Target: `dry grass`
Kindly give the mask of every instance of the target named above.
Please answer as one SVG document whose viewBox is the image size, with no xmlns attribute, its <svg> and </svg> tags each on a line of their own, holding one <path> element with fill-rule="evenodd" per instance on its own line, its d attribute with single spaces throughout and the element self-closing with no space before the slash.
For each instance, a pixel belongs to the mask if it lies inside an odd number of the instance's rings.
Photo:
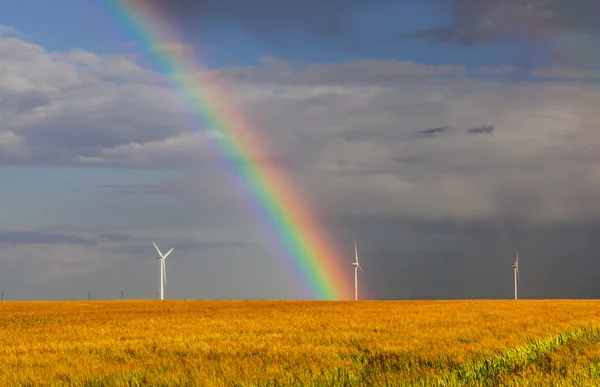
<svg viewBox="0 0 600 387">
<path fill-rule="evenodd" d="M 374 301 L 352 302 L 236 301 L 124 301 L 62 302 L 0 302 L 0 385 L 87 385 L 91 386 L 178 385 L 224 386 L 311 385 L 512 385 L 600 385 L 600 302 L 596 301 Z"/>
</svg>

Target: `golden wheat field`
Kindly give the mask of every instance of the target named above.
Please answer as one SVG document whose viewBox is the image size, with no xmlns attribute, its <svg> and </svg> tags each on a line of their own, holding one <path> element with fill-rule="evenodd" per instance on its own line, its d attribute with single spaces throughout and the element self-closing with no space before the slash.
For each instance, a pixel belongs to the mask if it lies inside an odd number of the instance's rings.
<svg viewBox="0 0 600 387">
<path fill-rule="evenodd" d="M 600 385 L 600 301 L 391 301 L 327 302 L 281 301 L 154 301 L 33 302 L 0 302 L 0 385 L 47 386 L 263 386 L 296 385 L 301 386 L 424 385 Z"/>
</svg>

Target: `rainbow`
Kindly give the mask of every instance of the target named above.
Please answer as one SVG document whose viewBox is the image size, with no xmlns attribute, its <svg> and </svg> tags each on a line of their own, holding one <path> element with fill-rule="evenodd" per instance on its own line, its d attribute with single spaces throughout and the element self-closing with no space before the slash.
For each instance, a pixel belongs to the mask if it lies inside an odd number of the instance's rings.
<svg viewBox="0 0 600 387">
<path fill-rule="evenodd" d="M 310 209 L 289 180 L 280 169 L 264 165 L 261 161 L 270 154 L 264 139 L 258 139 L 241 112 L 213 79 L 204 71 L 198 71 L 198 65 L 176 50 L 154 50 L 161 44 L 179 42 L 164 17 L 143 0 L 112 0 L 104 2 L 112 16 L 118 19 L 152 55 L 154 64 L 165 70 L 177 92 L 189 106 L 203 128 L 208 126 L 219 134 L 211 137 L 214 152 L 218 158 L 223 159 L 235 181 L 242 186 L 252 199 L 250 205 L 266 225 L 282 256 L 295 273 L 300 273 L 299 282 L 306 287 L 308 297 L 318 299 L 351 299 L 351 275 L 349 262 L 343 261 Z"/>
</svg>

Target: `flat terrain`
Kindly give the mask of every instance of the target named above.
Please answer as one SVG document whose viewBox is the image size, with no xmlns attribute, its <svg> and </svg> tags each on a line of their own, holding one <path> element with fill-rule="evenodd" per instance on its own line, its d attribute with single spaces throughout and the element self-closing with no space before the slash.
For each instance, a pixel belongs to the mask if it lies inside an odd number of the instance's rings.
<svg viewBox="0 0 600 387">
<path fill-rule="evenodd" d="M 557 385 L 600 386 L 600 301 L 370 301 L 346 302 L 256 301 L 154 301 L 31 302 L 0 302 L 0 385 L 105 386 L 155 385 L 160 386 L 193 385 L 203 386 L 348 385 Z"/>
</svg>

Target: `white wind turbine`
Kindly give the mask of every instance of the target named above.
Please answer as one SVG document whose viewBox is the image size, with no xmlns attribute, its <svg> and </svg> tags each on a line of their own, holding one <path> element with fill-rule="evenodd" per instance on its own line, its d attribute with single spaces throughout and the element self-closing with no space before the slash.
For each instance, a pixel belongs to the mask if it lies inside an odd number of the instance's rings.
<svg viewBox="0 0 600 387">
<path fill-rule="evenodd" d="M 174 249 L 174 247 L 170 250 L 164 255 L 161 252 L 157 246 L 154 242 L 152 242 L 157 251 L 159 255 L 157 258 L 160 262 L 160 269 L 161 267 L 160 274 L 160 299 L 163 300 L 164 298 L 164 288 L 166 285 L 166 267 L 165 260 Z"/>
<path fill-rule="evenodd" d="M 364 272 L 359 264 L 358 259 L 358 255 L 356 241 L 354 241 L 355 253 L 355 257 L 356 261 L 351 264 L 354 266 L 355 276 L 355 300 L 358 300 L 358 278 L 357 273 L 359 268 L 362 272 Z"/>
<path fill-rule="evenodd" d="M 514 276 L 515 296 L 515 300 L 519 299 L 518 298 L 517 287 L 517 280 L 520 282 L 519 268 L 518 263 L 518 251 L 517 249 L 516 258 L 516 259 L 512 266 L 512 267 L 514 270 Z"/>
</svg>

